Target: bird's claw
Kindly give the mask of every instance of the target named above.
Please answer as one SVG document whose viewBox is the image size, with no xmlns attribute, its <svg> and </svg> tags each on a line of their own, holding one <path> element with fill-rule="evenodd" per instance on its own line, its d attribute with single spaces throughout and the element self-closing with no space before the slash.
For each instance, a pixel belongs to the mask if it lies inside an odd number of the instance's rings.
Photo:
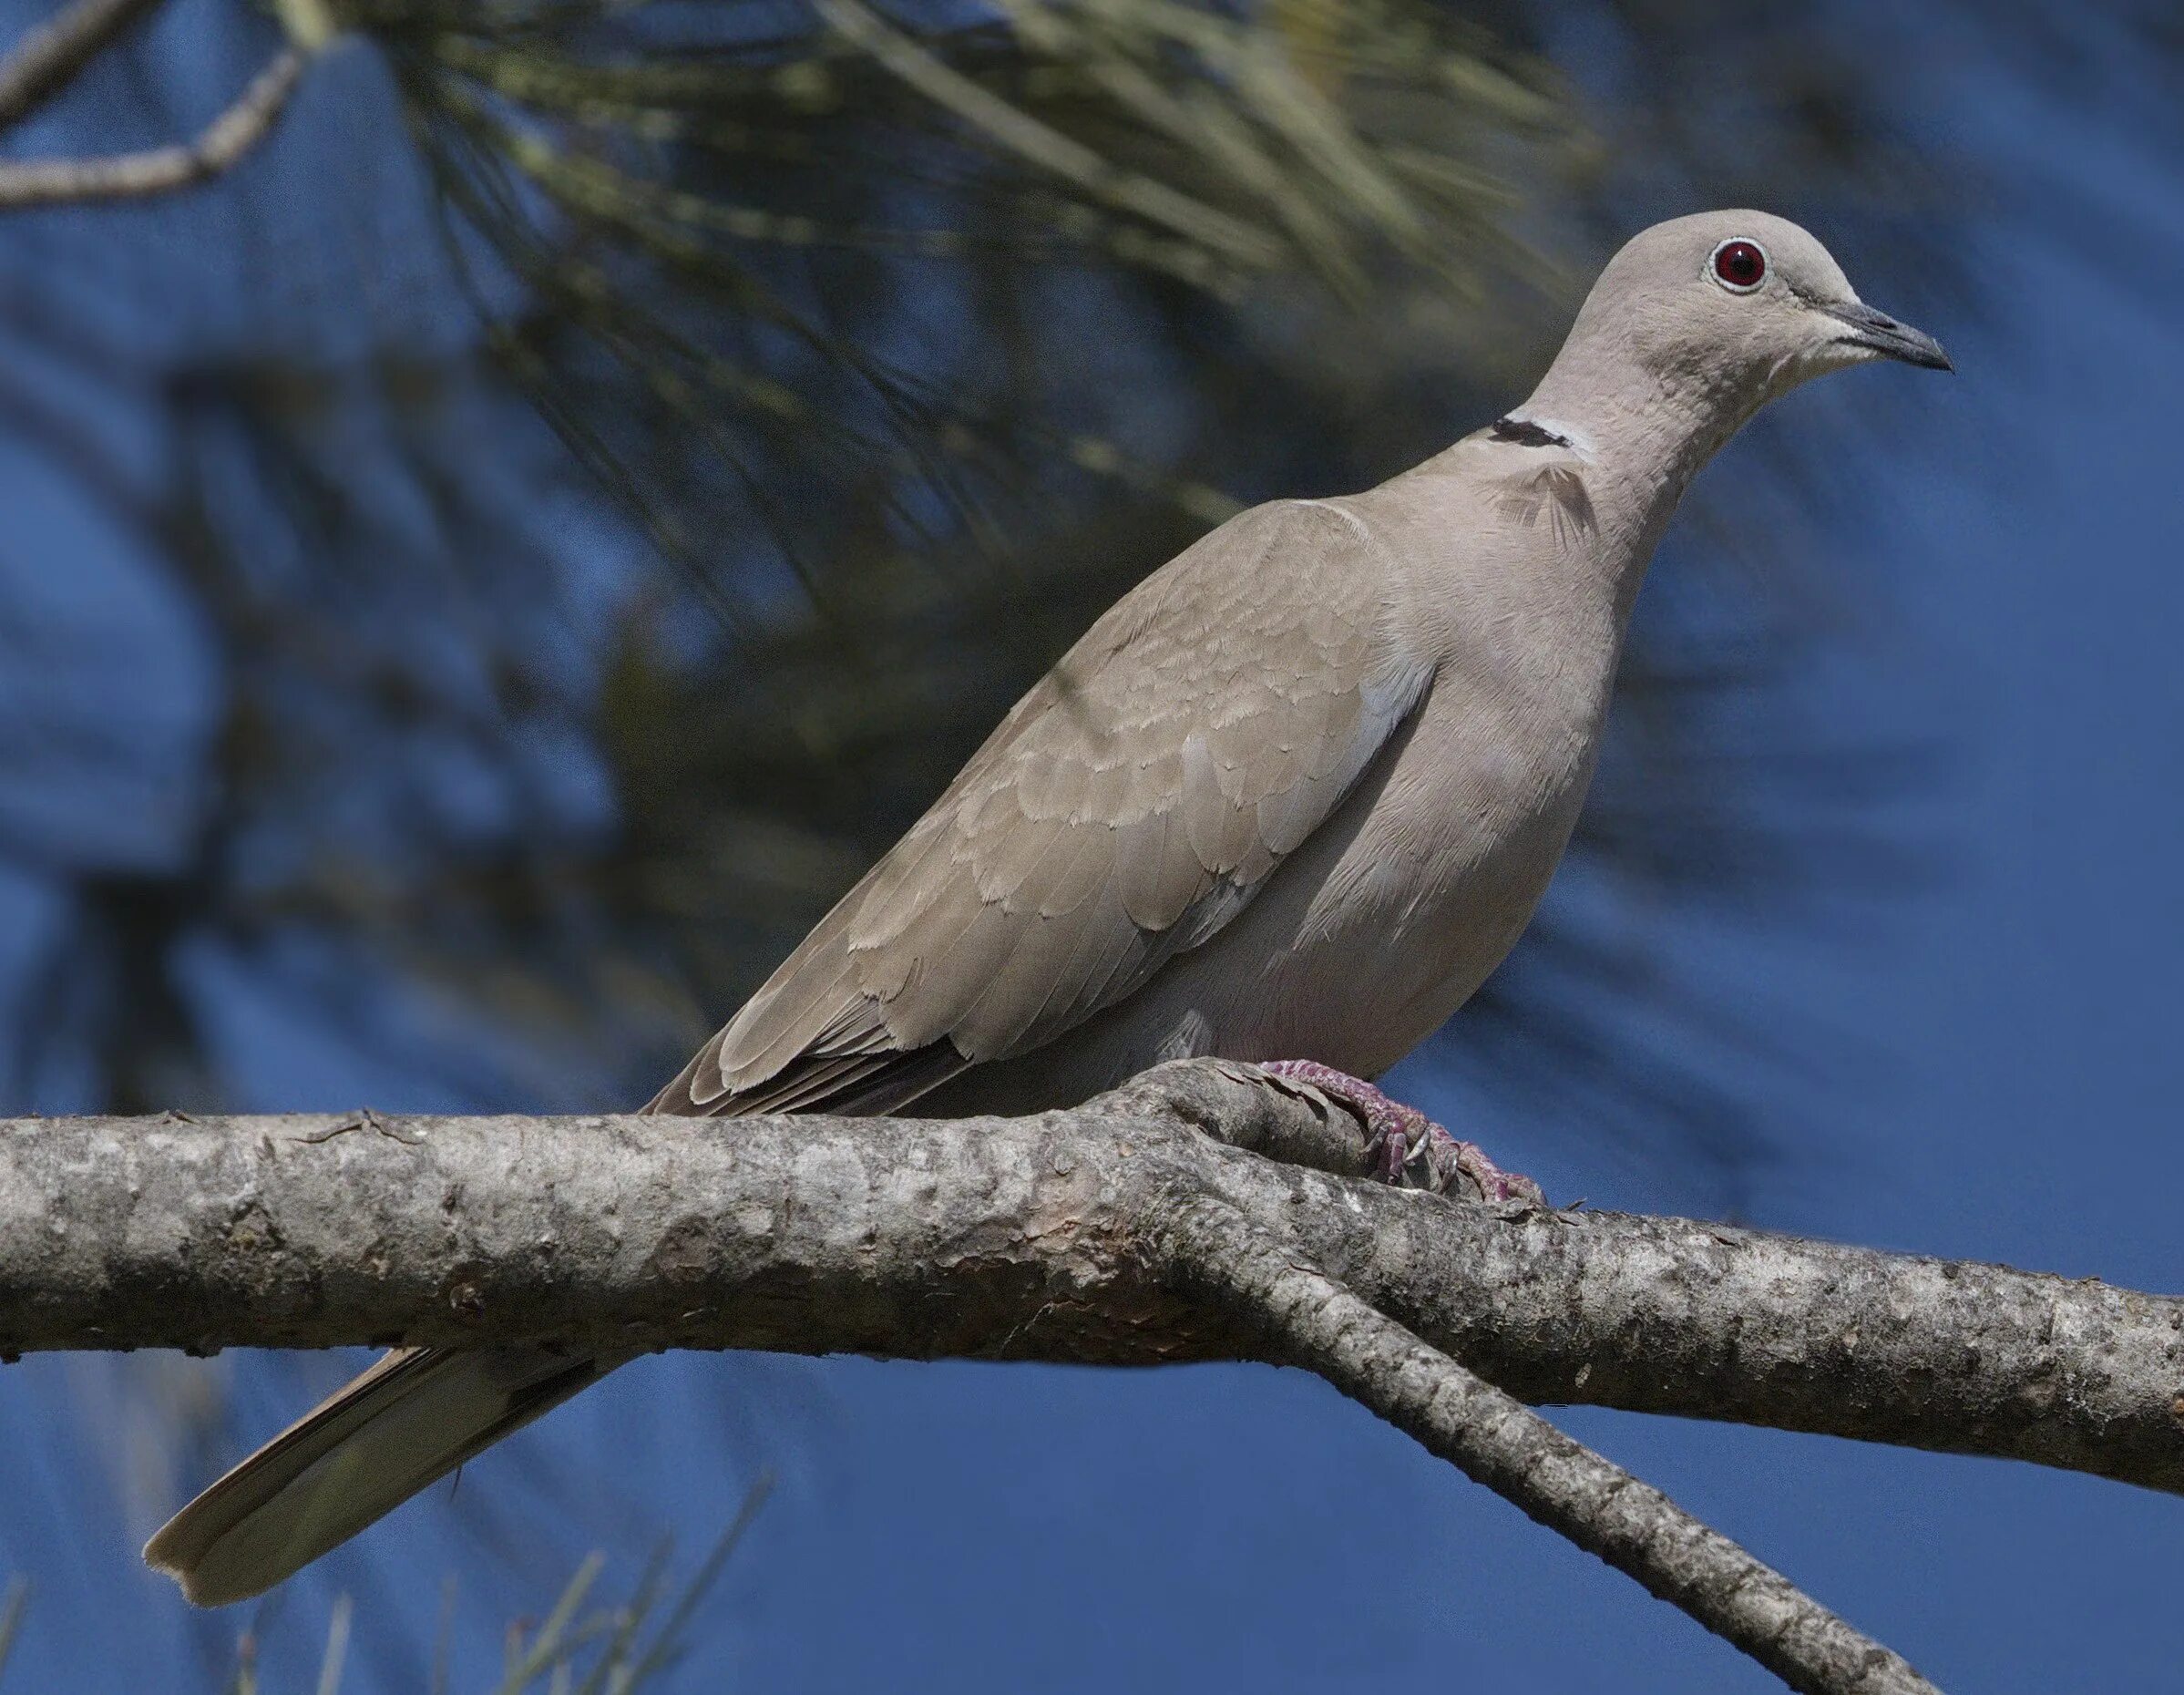
<svg viewBox="0 0 2184 1695">
<path fill-rule="evenodd" d="M 1452 1188 L 1475 1189 L 1482 1199 L 1492 1201 L 1524 1201 L 1540 1207 L 1547 1204 L 1541 1185 L 1524 1174 L 1502 1170 L 1476 1144 L 1457 1140 L 1438 1125 L 1434 1125 L 1433 1161 L 1440 1170 L 1436 1180 L 1425 1186 L 1443 1193 Z"/>
<path fill-rule="evenodd" d="M 1385 1182 L 1401 1186 L 1407 1173 L 1424 1157 L 1430 1147 L 1433 1126 L 1421 1112 L 1389 1101 L 1391 1110 L 1368 1115 L 1368 1134 L 1364 1151 L 1369 1166 Z"/>
<path fill-rule="evenodd" d="M 1357 1115 L 1367 1131 L 1365 1152 L 1369 1171 L 1391 1186 L 1424 1188 L 1438 1193 L 1457 1192 L 1492 1201 L 1521 1200 L 1545 1204 L 1541 1187 L 1527 1176 L 1502 1170 L 1476 1145 L 1459 1140 L 1419 1109 L 1392 1099 L 1372 1084 L 1315 1061 L 1289 1060 L 1262 1063 L 1262 1072 L 1308 1084 Z"/>
</svg>

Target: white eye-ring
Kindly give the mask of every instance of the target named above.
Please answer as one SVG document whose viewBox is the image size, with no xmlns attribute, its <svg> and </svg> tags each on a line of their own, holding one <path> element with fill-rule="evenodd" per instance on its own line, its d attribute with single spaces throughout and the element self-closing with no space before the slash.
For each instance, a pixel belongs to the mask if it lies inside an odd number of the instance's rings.
<svg viewBox="0 0 2184 1695">
<path fill-rule="evenodd" d="M 1765 249 L 1758 242 L 1748 238 L 1733 238 L 1720 243 L 1711 253 L 1707 272 L 1716 282 L 1735 293 L 1748 293 L 1758 288 L 1765 280 L 1769 268 L 1769 260 Z"/>
</svg>

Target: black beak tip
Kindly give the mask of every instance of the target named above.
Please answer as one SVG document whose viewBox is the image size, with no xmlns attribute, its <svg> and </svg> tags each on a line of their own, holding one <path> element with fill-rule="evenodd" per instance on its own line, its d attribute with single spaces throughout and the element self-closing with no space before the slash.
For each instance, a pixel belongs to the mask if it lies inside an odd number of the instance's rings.
<svg viewBox="0 0 2184 1695">
<path fill-rule="evenodd" d="M 1868 345 L 1886 356 L 1922 368 L 1954 374 L 1954 364 L 1938 341 L 1918 329 L 1876 313 L 1872 321 L 1862 327 L 1866 333 L 1860 338 Z"/>
<path fill-rule="evenodd" d="M 1923 367 L 1953 375 L 1956 369 L 1952 359 L 1939 343 L 1927 338 L 1927 345 L 1923 351 L 1923 356 L 1912 358 L 1911 362 Z"/>
<path fill-rule="evenodd" d="M 1954 373 L 1955 365 L 1935 338 L 1861 303 L 1855 302 L 1828 310 L 1850 330 L 1845 339 L 1879 354 L 1920 367 Z"/>
</svg>

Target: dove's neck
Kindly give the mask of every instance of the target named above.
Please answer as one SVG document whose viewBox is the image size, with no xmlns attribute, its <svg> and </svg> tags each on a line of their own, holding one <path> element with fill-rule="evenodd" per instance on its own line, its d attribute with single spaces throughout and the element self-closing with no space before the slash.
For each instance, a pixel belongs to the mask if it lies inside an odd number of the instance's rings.
<svg viewBox="0 0 2184 1695">
<path fill-rule="evenodd" d="M 1665 375 L 1637 365 L 1624 347 L 1574 341 L 1566 345 L 1531 397 L 1506 416 L 1566 440 L 1595 516 L 1599 543 L 1591 555 L 1621 615 L 1627 615 L 1652 555 L 1690 480 L 1768 396 L 1746 396 L 1739 386 L 1697 371 Z"/>
</svg>

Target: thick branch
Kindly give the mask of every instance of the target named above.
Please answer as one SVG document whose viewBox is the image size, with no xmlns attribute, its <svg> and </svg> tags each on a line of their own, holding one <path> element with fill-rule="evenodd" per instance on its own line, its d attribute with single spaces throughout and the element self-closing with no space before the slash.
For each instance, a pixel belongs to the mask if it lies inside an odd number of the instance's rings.
<svg viewBox="0 0 2184 1695">
<path fill-rule="evenodd" d="M 107 45 L 159 4 L 159 0 L 71 0 L 59 13 L 27 35 L 0 64 L 0 129 L 15 125 L 67 87 Z"/>
<path fill-rule="evenodd" d="M 2033 1458 L 2174 1489 L 2184 1482 L 2184 1303 L 1978 1266 L 1948 1265 L 1686 1223 L 1461 1203 L 1356 1181 L 1360 1127 L 1311 1090 L 1224 1063 L 1168 1066 L 1082 1107 L 1020 1120 L 243 1118 L 0 1122 L 0 1354 L 32 1348 L 557 1339 L 614 1352 L 665 1344 L 1129 1362 L 1199 1358 L 1259 1359 L 1311 1368 L 1533 1515 L 1637 1578 L 1800 1688 L 1826 1695 L 1909 1695 L 1928 1688 L 1907 1665 L 1654 1491 L 1554 1430 L 1512 1398 L 1586 1399 Z"/>
<path fill-rule="evenodd" d="M 1787 1238 L 1680 1220 L 1454 1204 L 1254 1157 L 1194 1134 L 1203 1125 L 1249 1146 L 1328 1165 L 1356 1158 L 1352 1127 L 1246 1075 L 1203 1065 L 1169 1069 L 1083 1108 L 1020 1120 L 272 1118 L 0 1121 L 0 1349 L 282 1346 L 548 1334 L 616 1344 L 1128 1362 L 1255 1356 L 1255 1338 L 1177 1296 L 1148 1268 L 1141 1228 L 1182 1193 L 1222 1199 L 1421 1339 L 1527 1402 L 1609 1404 L 2038 1461 L 2184 1494 L 2184 1302 L 2083 1282 Z"/>
<path fill-rule="evenodd" d="M 1859 1632 L 1730 1539 L 1694 1518 L 1657 1490 L 1569 1437 L 1512 1397 L 1423 1342 L 1220 1201 L 1184 1207 L 1162 1235 L 1180 1279 L 1266 1331 L 1269 1346 L 1322 1377 L 1544 1525 L 1625 1572 L 1808 1695 L 1938 1695 L 1900 1656 Z"/>
<path fill-rule="evenodd" d="M 121 155 L 0 163 L 0 210 L 144 197 L 184 188 L 224 172 L 268 133 L 292 95 L 305 66 L 305 55 L 296 46 L 285 48 L 261 71 L 241 96 L 191 142 Z"/>
</svg>

